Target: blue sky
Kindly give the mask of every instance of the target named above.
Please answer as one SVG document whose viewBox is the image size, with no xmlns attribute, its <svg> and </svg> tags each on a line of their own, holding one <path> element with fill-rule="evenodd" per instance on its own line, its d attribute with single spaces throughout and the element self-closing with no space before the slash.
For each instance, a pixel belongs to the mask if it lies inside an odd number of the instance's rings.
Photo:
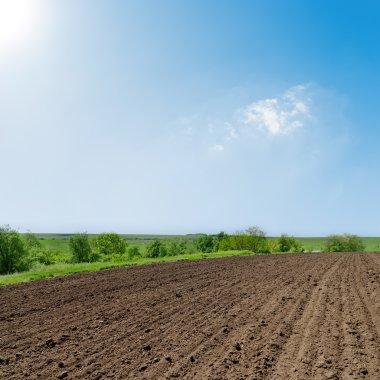
<svg viewBox="0 0 380 380">
<path fill-rule="evenodd" d="M 128 233 L 183 233 L 232 231 L 259 224 L 270 236 L 284 232 L 300 236 L 314 236 L 345 232 L 380 236 L 379 162 L 380 120 L 380 4 L 376 1 L 297 1 L 138 0 L 133 1 L 101 0 L 0 0 L 0 21 L 15 18 L 12 28 L 0 28 L 0 158 L 2 162 L 0 196 L 0 223 L 38 232 L 112 231 Z M 10 2 L 18 3 L 17 11 L 11 10 Z"/>
</svg>

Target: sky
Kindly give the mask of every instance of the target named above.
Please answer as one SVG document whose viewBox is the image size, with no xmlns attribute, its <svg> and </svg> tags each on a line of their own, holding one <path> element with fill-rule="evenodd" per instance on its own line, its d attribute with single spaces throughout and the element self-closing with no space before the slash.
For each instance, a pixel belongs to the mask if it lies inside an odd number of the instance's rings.
<svg viewBox="0 0 380 380">
<path fill-rule="evenodd" d="M 380 148 L 380 3 L 375 0 L 265 0 L 54 0 L 0 0 L 0 225 L 8 224 L 21 231 L 46 232 L 69 232 L 170 233 L 174 234 L 232 232 L 257 224 L 270 235 L 320 236 L 336 233 L 354 233 L 364 236 L 380 236 Z"/>
</svg>

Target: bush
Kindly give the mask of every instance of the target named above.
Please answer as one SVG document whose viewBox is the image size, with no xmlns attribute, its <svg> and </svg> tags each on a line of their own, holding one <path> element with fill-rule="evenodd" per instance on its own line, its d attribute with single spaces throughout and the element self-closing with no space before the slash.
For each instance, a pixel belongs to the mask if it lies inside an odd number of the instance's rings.
<svg viewBox="0 0 380 380">
<path fill-rule="evenodd" d="M 8 226 L 3 226 L 5 227 L 0 227 L 0 274 L 12 273 L 16 271 L 20 271 L 29 269 L 30 265 L 27 259 L 27 255 L 28 253 L 24 241 L 21 236 L 17 231 L 13 230 Z"/>
<path fill-rule="evenodd" d="M 234 250 L 231 237 L 227 236 L 223 238 L 223 239 L 219 241 L 218 246 L 218 250 L 221 251 L 225 251 Z"/>
<path fill-rule="evenodd" d="M 28 259 L 30 260 L 32 266 L 36 262 L 41 264 L 48 265 L 54 264 L 54 253 L 50 250 L 45 250 L 41 248 L 37 247 L 34 247 L 29 250 L 29 255 Z"/>
<path fill-rule="evenodd" d="M 268 246 L 266 242 L 266 238 L 262 236 L 258 236 L 237 234 L 223 238 L 219 243 L 219 251 L 236 250 L 248 250 L 257 253 L 264 253 L 268 252 Z"/>
<path fill-rule="evenodd" d="M 257 253 L 263 253 L 267 254 L 272 252 L 272 246 L 267 239 L 263 239 L 258 246 L 256 251 L 253 252 Z"/>
<path fill-rule="evenodd" d="M 93 253 L 91 247 L 87 233 L 82 233 L 70 237 L 69 243 L 70 247 L 70 250 L 72 254 L 72 262 L 74 263 L 89 262 L 93 262 L 97 260 L 98 256 Z"/>
<path fill-rule="evenodd" d="M 217 251 L 221 250 L 220 248 L 220 244 L 223 240 L 227 238 L 229 236 L 223 231 L 221 231 L 214 237 L 213 242 L 213 251 L 217 252 Z"/>
<path fill-rule="evenodd" d="M 305 252 L 305 249 L 303 245 L 298 242 L 297 241 L 295 246 L 294 244 L 292 251 L 297 253 L 301 253 Z"/>
<path fill-rule="evenodd" d="M 345 235 L 330 235 L 327 239 L 325 243 L 325 250 L 328 252 L 355 252 L 362 251 L 366 248 L 363 242 L 357 235 L 343 234 Z"/>
<path fill-rule="evenodd" d="M 154 258 L 167 256 L 168 252 L 165 245 L 160 241 L 158 240 L 154 241 L 154 242 L 147 246 L 146 255 L 146 257 L 150 258 Z"/>
<path fill-rule="evenodd" d="M 127 244 L 126 244 L 125 240 L 115 233 L 102 233 L 97 236 L 93 241 L 94 247 L 100 255 L 121 254 L 120 255 L 125 253 Z"/>
<path fill-rule="evenodd" d="M 23 237 L 25 245 L 28 250 L 29 254 L 27 259 L 31 267 L 35 266 L 36 263 L 46 265 L 50 265 L 54 263 L 54 253 L 50 250 L 45 250 L 42 245 L 38 238 L 33 233 L 27 232 L 29 233 L 24 234 Z"/>
<path fill-rule="evenodd" d="M 205 253 L 209 253 L 213 251 L 214 245 L 214 240 L 212 236 L 210 235 L 201 235 L 196 242 L 196 249 L 201 252 Z"/>
<path fill-rule="evenodd" d="M 180 242 L 172 241 L 169 244 L 168 251 L 168 255 L 170 256 L 174 256 L 181 255 L 186 253 L 186 243 L 183 241 Z"/>
<path fill-rule="evenodd" d="M 128 258 L 131 259 L 141 257 L 141 254 L 139 248 L 137 246 L 133 246 L 128 249 Z"/>
<path fill-rule="evenodd" d="M 282 234 L 278 240 L 278 247 L 280 252 L 297 252 L 301 253 L 305 251 L 303 247 L 294 237 L 286 235 L 287 234 Z"/>
<path fill-rule="evenodd" d="M 267 240 L 267 245 L 269 253 L 271 253 L 280 252 L 279 245 L 277 240 Z"/>
</svg>

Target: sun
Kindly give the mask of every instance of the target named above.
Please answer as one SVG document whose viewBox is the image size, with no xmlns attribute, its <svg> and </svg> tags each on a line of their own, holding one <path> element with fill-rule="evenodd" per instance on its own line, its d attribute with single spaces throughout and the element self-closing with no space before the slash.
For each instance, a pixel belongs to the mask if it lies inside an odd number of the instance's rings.
<svg viewBox="0 0 380 380">
<path fill-rule="evenodd" d="M 0 53 L 13 48 L 28 40 L 36 25 L 38 20 L 38 15 L 39 1 L 31 0 L 0 0 Z"/>
</svg>

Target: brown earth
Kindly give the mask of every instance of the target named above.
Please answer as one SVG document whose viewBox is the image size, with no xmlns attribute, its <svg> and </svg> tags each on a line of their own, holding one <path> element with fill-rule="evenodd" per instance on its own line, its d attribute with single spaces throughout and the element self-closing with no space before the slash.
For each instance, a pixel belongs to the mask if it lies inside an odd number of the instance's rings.
<svg viewBox="0 0 380 380">
<path fill-rule="evenodd" d="M 370 253 L 310 254 L 244 257 L 162 264 L 104 271 L 0 288 L 0 379 L 38 379 L 230 379 L 380 379 L 380 254 Z"/>
</svg>

